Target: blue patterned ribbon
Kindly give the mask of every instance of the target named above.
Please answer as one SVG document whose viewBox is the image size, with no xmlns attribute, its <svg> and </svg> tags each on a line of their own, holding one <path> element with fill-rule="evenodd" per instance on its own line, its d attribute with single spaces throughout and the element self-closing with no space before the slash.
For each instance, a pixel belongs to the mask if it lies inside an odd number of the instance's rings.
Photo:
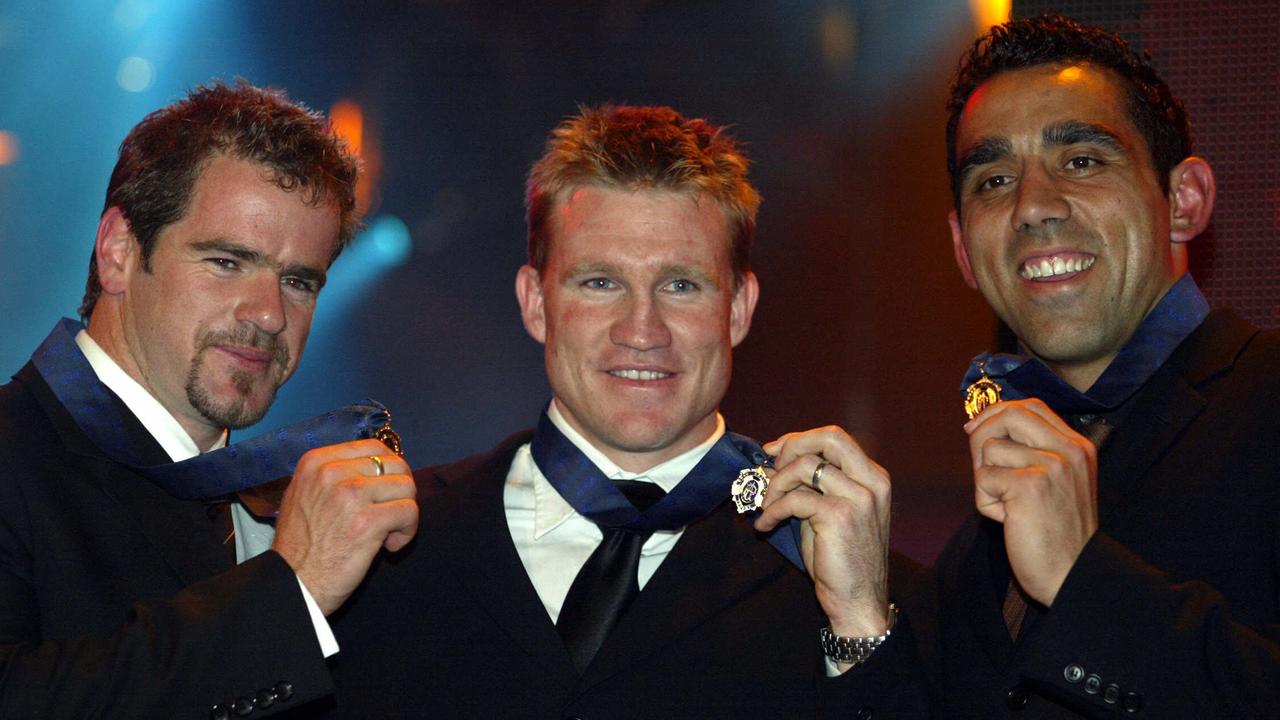
<svg viewBox="0 0 1280 720">
<path fill-rule="evenodd" d="M 1058 414 L 1103 413 L 1117 408 L 1141 388 L 1167 359 L 1181 342 L 1195 330 L 1209 313 L 1209 305 L 1188 273 L 1176 282 L 1141 323 L 1107 368 L 1087 392 L 1082 393 L 1063 380 L 1041 361 L 1028 355 L 985 353 L 973 358 L 961 386 L 962 393 L 985 372 L 1002 389 L 1002 400 L 1014 400 L 1032 397 L 1040 398 Z"/>
<path fill-rule="evenodd" d="M 33 365 L 91 442 L 107 457 L 140 473 L 178 499 L 196 499 L 220 497 L 292 475 L 297 460 L 310 449 L 368 437 L 390 420 L 388 410 L 375 400 L 367 400 L 180 462 L 145 466 L 125 436 L 123 418 L 110 390 L 102 384 L 73 339 L 84 325 L 63 317 L 32 356 Z"/>
<path fill-rule="evenodd" d="M 581 515 L 602 527 L 621 527 L 647 532 L 679 529 L 705 516 L 729 498 L 730 488 L 740 470 L 761 465 L 771 466 L 772 460 L 755 441 L 742 435 L 726 432 L 671 492 L 646 511 L 636 509 L 597 466 L 561 432 L 544 411 L 531 442 L 531 454 L 539 469 L 561 496 Z M 800 523 L 794 519 L 768 534 L 768 542 L 801 571 L 805 570 L 800 549 Z"/>
</svg>

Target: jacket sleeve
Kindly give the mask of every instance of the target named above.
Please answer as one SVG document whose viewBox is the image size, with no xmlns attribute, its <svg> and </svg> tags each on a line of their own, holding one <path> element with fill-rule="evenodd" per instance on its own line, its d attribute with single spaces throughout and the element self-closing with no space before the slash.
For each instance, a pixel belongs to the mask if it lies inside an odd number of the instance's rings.
<svg viewBox="0 0 1280 720">
<path fill-rule="evenodd" d="M 1117 712 L 1155 718 L 1276 717 L 1280 703 L 1280 625 L 1247 626 L 1234 620 L 1225 599 L 1204 582 L 1171 583 L 1168 577 L 1101 531 L 1086 545 L 1049 611 L 1022 641 L 1027 643 L 1018 670 L 1026 681 L 1087 717 L 1114 717 Z"/>
<path fill-rule="evenodd" d="M 0 717 L 209 718 L 218 704 L 233 716 L 235 703 L 249 703 L 254 717 L 267 716 L 331 694 L 331 681 L 294 573 L 278 554 L 271 551 L 219 575 L 197 583 L 164 600 L 134 603 L 127 619 L 114 633 L 101 637 L 41 638 L 35 585 L 16 572 L 8 556 L 0 565 Z"/>
</svg>

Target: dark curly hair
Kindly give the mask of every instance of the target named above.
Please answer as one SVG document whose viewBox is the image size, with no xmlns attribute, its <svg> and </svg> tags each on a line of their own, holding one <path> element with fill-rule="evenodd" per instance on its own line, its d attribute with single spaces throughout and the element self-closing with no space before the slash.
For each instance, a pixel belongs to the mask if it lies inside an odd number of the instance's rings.
<svg viewBox="0 0 1280 720">
<path fill-rule="evenodd" d="M 1191 129 L 1185 109 L 1158 74 L 1148 53 L 1136 53 L 1124 39 L 1099 27 L 1082 25 L 1059 14 L 1047 14 L 1031 19 L 1014 20 L 995 27 L 978 39 L 960 61 L 947 103 L 948 119 L 946 132 L 949 174 L 956 210 L 960 210 L 960 180 L 956 154 L 956 134 L 961 114 L 968 99 L 979 86 L 1000 73 L 1047 64 L 1085 62 L 1110 69 L 1126 83 L 1127 114 L 1147 142 L 1153 166 L 1163 189 L 1167 194 L 1169 172 L 1192 152 Z"/>
<path fill-rule="evenodd" d="M 721 127 L 702 119 L 685 117 L 670 107 L 606 105 L 579 108 L 579 114 L 569 118 L 552 131 L 544 156 L 531 168 L 526 185 L 526 200 L 529 264 L 540 271 L 544 269 L 548 254 L 548 222 L 553 206 L 572 188 L 589 185 L 615 188 L 705 192 L 717 201 L 732 227 L 731 258 L 736 280 L 740 281 L 750 268 L 750 248 L 755 232 L 760 196 L 747 178 L 749 162 L 742 146 Z"/>
<path fill-rule="evenodd" d="M 360 225 L 355 213 L 355 191 L 359 162 L 343 140 L 334 133 L 321 115 L 289 100 L 282 92 L 259 88 L 239 79 L 233 87 L 221 82 L 195 88 L 186 98 L 153 112 L 132 129 L 121 145 L 119 156 L 108 185 L 104 209 L 119 208 L 141 248 L 142 268 L 149 271 L 159 232 L 186 215 L 196 181 L 209 160 L 216 155 L 251 161 L 269 169 L 277 186 L 287 190 L 301 189 L 307 202 L 314 205 L 330 204 L 340 212 L 339 244 L 334 257 L 348 243 Z M 87 321 L 102 291 L 98 276 L 95 254 L 91 253 L 88 281 L 79 313 Z"/>
</svg>

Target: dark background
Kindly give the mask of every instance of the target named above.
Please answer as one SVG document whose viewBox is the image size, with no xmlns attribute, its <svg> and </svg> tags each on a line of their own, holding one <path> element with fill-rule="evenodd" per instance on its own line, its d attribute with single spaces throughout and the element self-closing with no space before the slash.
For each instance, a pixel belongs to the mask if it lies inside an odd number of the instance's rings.
<svg viewBox="0 0 1280 720">
<path fill-rule="evenodd" d="M 737 352 L 734 381 L 723 409 L 732 429 L 762 438 L 831 422 L 848 428 L 895 479 L 895 546 L 922 561 L 930 561 L 972 505 L 958 385 L 968 358 L 992 345 L 996 323 L 979 296 L 965 287 L 953 262 L 945 216 L 950 208 L 944 153 L 944 93 L 957 57 L 979 31 L 1009 12 L 1006 2 L 909 2 L 451 2 L 153 2 L 126 0 L 116 3 L 0 3 L 0 128 L 13 156 L 0 175 L 0 373 L 17 370 L 58 317 L 76 312 L 103 193 L 119 140 L 145 114 L 215 76 L 277 86 L 321 111 L 345 99 L 363 108 L 365 154 L 373 182 L 368 231 L 334 265 L 301 368 L 255 433 L 370 395 L 390 404 L 415 466 L 484 450 L 509 433 L 532 424 L 548 397 L 540 346 L 524 335 L 511 287 L 524 257 L 522 183 L 550 128 L 582 103 L 670 104 L 683 112 L 731 125 L 754 157 L 753 177 L 765 198 L 753 261 L 763 292 L 751 334 Z M 1213 299 L 1242 304 L 1225 276 L 1273 289 L 1253 310 L 1253 318 L 1276 323 L 1276 185 L 1255 173 L 1276 158 L 1275 52 L 1253 65 L 1229 58 L 1201 66 L 1202 53 L 1163 46 L 1174 86 L 1208 87 L 1214 93 L 1191 103 L 1224 199 L 1244 220 L 1215 223 L 1216 242 L 1252 243 L 1241 264 L 1227 265 L 1214 252 L 1197 252 Z M 1110 3 L 1127 30 L 1188 33 L 1201 21 L 1168 21 L 1171 3 Z M 1276 32 L 1275 2 L 1267 15 L 1233 25 L 1216 12 L 1214 44 Z M 1222 111 L 1247 107 L 1256 145 L 1244 145 L 1240 132 L 1213 132 Z M 117 78 L 127 57 L 144 60 L 151 81 L 143 87 L 136 73 Z M 1234 152 L 1249 162 L 1224 168 L 1215 153 Z"/>
</svg>

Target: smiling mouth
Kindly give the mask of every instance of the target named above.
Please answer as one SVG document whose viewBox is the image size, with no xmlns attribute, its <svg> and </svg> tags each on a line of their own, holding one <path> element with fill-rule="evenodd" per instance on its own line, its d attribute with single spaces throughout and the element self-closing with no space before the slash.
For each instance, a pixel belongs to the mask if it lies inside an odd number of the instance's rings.
<svg viewBox="0 0 1280 720">
<path fill-rule="evenodd" d="M 631 380 L 648 381 L 661 380 L 670 377 L 672 373 L 657 371 L 629 369 L 623 370 L 612 370 L 608 371 L 611 376 L 617 377 L 622 379 Z"/>
<path fill-rule="evenodd" d="M 1049 279 L 1081 272 L 1091 267 L 1096 262 L 1096 257 L 1089 255 L 1077 255 L 1067 257 L 1056 255 L 1025 261 L 1018 270 L 1019 275 L 1025 280 Z"/>
</svg>

